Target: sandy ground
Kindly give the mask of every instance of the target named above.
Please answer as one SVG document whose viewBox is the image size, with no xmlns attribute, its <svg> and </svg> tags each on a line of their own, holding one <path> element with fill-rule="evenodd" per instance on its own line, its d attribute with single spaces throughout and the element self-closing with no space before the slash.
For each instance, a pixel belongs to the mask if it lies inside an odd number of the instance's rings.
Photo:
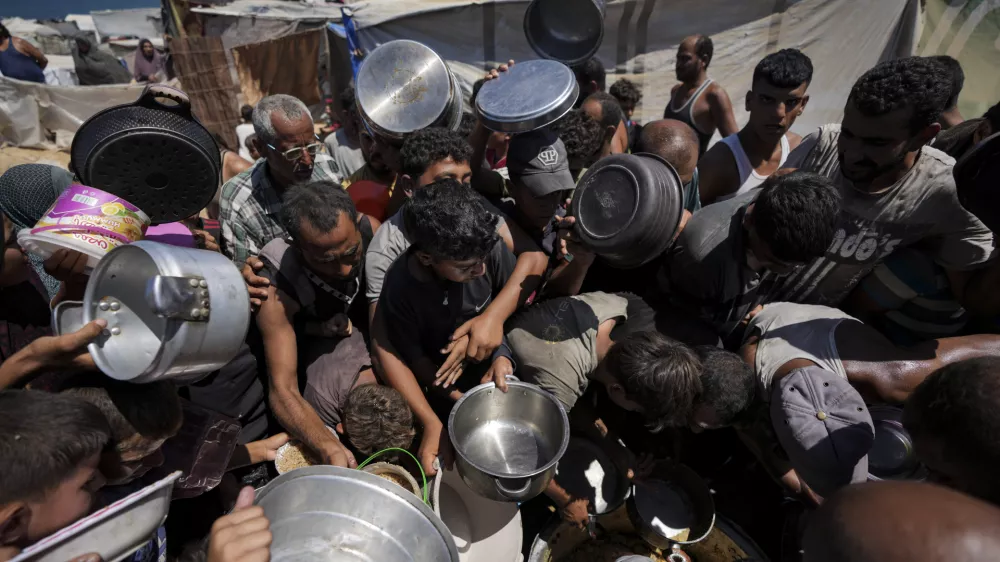
<svg viewBox="0 0 1000 562">
<path fill-rule="evenodd" d="M 56 165 L 67 169 L 70 158 L 69 153 L 62 151 L 20 148 L 11 146 L 2 146 L 0 149 L 0 173 L 5 172 L 9 168 L 16 165 L 28 163 L 42 163 Z"/>
</svg>

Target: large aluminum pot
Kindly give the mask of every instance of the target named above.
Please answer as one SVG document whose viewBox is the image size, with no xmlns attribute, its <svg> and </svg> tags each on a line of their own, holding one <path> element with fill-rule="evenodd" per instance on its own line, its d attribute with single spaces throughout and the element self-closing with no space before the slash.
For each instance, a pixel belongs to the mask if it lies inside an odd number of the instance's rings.
<svg viewBox="0 0 1000 562">
<path fill-rule="evenodd" d="M 402 562 L 459 562 L 459 555 L 451 534 L 444 524 L 429 507 L 408 491 L 380 477 L 357 470 L 328 466 L 315 466 L 295 470 L 279 476 L 257 493 L 255 504 L 262 506 L 269 521 L 272 534 L 271 557 L 272 562 L 292 561 L 299 562 L 355 561 Z"/>
<path fill-rule="evenodd" d="M 357 105 L 364 124 L 371 132 L 399 142 L 406 134 L 431 126 L 442 126 L 457 130 L 462 116 L 462 97 L 457 80 L 443 60 L 430 48 L 418 42 L 409 40 L 394 40 L 381 45 L 366 56 L 359 70 L 356 81 Z"/>
<path fill-rule="evenodd" d="M 217 252 L 179 247 L 150 241 L 141 241 L 113 249 L 99 262 L 90 276 L 82 303 L 69 301 L 60 304 L 52 313 L 57 333 L 68 333 L 100 317 L 108 322 L 105 334 L 87 346 L 96 365 L 103 373 L 115 379 L 141 383 L 164 379 L 192 380 L 221 368 L 235 357 L 244 341 L 250 319 L 249 297 L 240 272 L 232 262 Z"/>
<path fill-rule="evenodd" d="M 468 486 L 484 497 L 498 501 L 525 501 L 542 493 L 555 475 L 557 463 L 566 450 L 569 440 L 569 422 L 564 408 L 552 395 L 534 385 L 517 381 L 508 381 L 508 392 L 504 393 L 490 383 L 475 387 L 465 394 L 453 407 L 448 420 L 449 435 L 456 452 L 456 465 L 461 476 Z"/>
<path fill-rule="evenodd" d="M 523 25 L 526 37 L 533 50 L 542 57 L 557 60 L 571 66 L 584 62 L 596 53 L 602 42 L 604 33 L 605 0 L 533 0 L 526 10 Z"/>
</svg>

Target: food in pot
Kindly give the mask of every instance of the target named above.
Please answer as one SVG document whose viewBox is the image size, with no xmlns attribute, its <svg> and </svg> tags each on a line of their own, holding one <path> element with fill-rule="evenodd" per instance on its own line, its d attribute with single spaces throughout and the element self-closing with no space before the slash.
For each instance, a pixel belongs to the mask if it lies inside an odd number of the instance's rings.
<svg viewBox="0 0 1000 562">
<path fill-rule="evenodd" d="M 620 558 L 631 555 L 647 556 L 655 562 L 668 562 L 668 558 L 661 553 L 658 549 L 654 549 L 637 536 L 614 533 L 598 535 L 598 538 L 586 540 L 560 559 L 560 562 L 614 562 Z"/>
<path fill-rule="evenodd" d="M 391 472 L 386 471 L 375 474 L 380 477 L 396 484 L 400 486 L 409 491 L 413 491 L 411 486 L 409 482 L 401 475 Z"/>
<path fill-rule="evenodd" d="M 282 447 L 283 451 L 280 450 L 275 462 L 277 468 L 280 473 L 284 473 L 296 469 L 321 464 L 320 460 L 303 444 L 294 440 Z"/>
</svg>

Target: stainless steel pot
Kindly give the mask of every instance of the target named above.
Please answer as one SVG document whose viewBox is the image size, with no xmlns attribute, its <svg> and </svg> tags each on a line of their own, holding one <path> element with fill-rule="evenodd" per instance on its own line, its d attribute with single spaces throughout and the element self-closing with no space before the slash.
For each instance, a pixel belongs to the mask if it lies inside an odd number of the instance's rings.
<svg viewBox="0 0 1000 562">
<path fill-rule="evenodd" d="M 516 64 L 497 78 L 484 83 L 476 99 L 476 110 L 483 124 L 491 130 L 509 133 L 523 133 L 544 127 L 558 120 L 573 108 L 579 94 L 579 85 L 572 71 L 560 62 L 548 60 L 533 60 Z"/>
<path fill-rule="evenodd" d="M 222 367 L 236 356 L 244 340 L 250 321 L 249 297 L 240 271 L 224 256 L 216 252 L 185 248 L 147 241 L 141 241 L 112 250 L 100 261 L 90 276 L 82 302 L 67 301 L 57 306 L 52 315 L 56 333 L 68 333 L 100 317 L 108 322 L 104 335 L 87 347 L 99 370 L 112 378 L 140 383 L 163 379 L 193 380 Z"/>
<path fill-rule="evenodd" d="M 542 57 L 557 60 L 571 66 L 584 62 L 596 53 L 602 42 L 604 30 L 605 0 L 533 0 L 526 10 L 523 25 L 526 38 L 534 51 Z"/>
<path fill-rule="evenodd" d="M 411 132 L 432 126 L 443 126 L 456 130 L 461 121 L 462 97 L 457 80 L 443 60 L 430 48 L 418 42 L 409 40 L 396 40 L 382 44 L 366 56 L 358 72 L 356 89 L 358 109 L 364 123 L 371 132 L 398 141 Z"/>
<path fill-rule="evenodd" d="M 279 476 L 258 492 L 254 504 L 262 506 L 269 521 L 272 535 L 271 560 L 277 562 L 377 561 L 384 562 L 459 562 L 459 555 L 449 530 L 430 508 L 404 489 L 380 477 L 357 470 L 328 466 L 314 466 L 295 470 Z"/>
<path fill-rule="evenodd" d="M 869 481 L 894 480 L 907 480 L 922 481 L 927 479 L 928 472 L 925 466 L 920 463 L 913 446 L 912 438 L 902 423 L 903 409 L 891 405 L 877 404 L 869 407 L 874 426 L 874 442 L 868 454 Z"/>
<path fill-rule="evenodd" d="M 554 476 L 557 463 L 566 450 L 569 440 L 569 422 L 564 408 L 552 395 L 534 385 L 510 380 L 507 393 L 502 392 L 492 383 L 477 386 L 465 394 L 454 406 L 448 420 L 449 435 L 456 452 L 456 465 L 459 473 L 468 486 L 484 497 L 498 501 L 525 501 L 542 493 Z"/>
</svg>

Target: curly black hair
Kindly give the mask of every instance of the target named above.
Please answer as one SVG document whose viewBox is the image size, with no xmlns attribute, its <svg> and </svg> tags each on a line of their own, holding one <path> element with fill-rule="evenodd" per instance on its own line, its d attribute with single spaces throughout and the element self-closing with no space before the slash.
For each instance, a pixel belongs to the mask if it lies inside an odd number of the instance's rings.
<svg viewBox="0 0 1000 562">
<path fill-rule="evenodd" d="M 787 48 L 771 54 L 763 58 L 755 68 L 752 80 L 754 84 L 763 79 L 768 83 L 778 88 L 796 88 L 802 84 L 811 82 L 813 74 L 813 66 L 810 58 L 797 49 Z"/>
<path fill-rule="evenodd" d="M 468 162 L 472 154 L 472 148 L 467 141 L 467 136 L 463 137 L 461 133 L 441 127 L 429 127 L 415 132 L 407 136 L 400 150 L 401 171 L 412 178 L 416 178 L 423 174 L 432 164 L 450 157 L 456 162 Z"/>
<path fill-rule="evenodd" d="M 957 104 L 959 96 L 964 86 L 965 78 L 964 72 L 959 61 L 952 57 L 945 55 L 929 57 L 940 64 L 951 79 L 951 91 L 945 109 L 953 109 Z"/>
<path fill-rule="evenodd" d="M 829 178 L 809 172 L 797 171 L 780 176 L 772 175 L 766 180 L 754 204 L 752 215 L 754 230 L 778 260 L 791 263 L 804 263 L 823 255 L 832 242 L 841 205 L 840 195 Z"/>
<path fill-rule="evenodd" d="M 847 102 L 866 116 L 880 116 L 899 109 L 912 108 L 910 125 L 911 132 L 915 133 L 937 121 L 941 113 L 946 110 L 952 87 L 952 76 L 942 72 L 942 65 L 931 58 L 914 56 L 880 63 L 860 77 L 853 87 Z"/>
<path fill-rule="evenodd" d="M 636 84 L 629 80 L 624 78 L 618 80 L 611 86 L 609 91 L 612 96 L 618 100 L 622 107 L 628 106 L 635 107 L 642 98 L 641 92 Z"/>
<path fill-rule="evenodd" d="M 476 126 L 477 119 L 474 113 L 463 113 L 457 132 L 462 138 L 467 139 L 469 138 Z"/>
<path fill-rule="evenodd" d="M 304 221 L 308 220 L 311 226 L 321 232 L 327 232 L 335 228 L 344 213 L 353 224 L 357 222 L 357 210 L 346 190 L 338 184 L 327 180 L 319 180 L 294 186 L 283 195 L 280 215 L 283 227 L 294 240 L 300 238 L 301 228 Z"/>
<path fill-rule="evenodd" d="M 603 140 L 601 124 L 590 117 L 580 109 L 576 109 L 569 112 L 562 118 L 551 126 L 551 130 L 563 141 L 570 162 L 583 162 L 587 161 L 597 152 Z"/>
<path fill-rule="evenodd" d="M 451 178 L 446 178 L 435 182 L 415 192 L 413 196 L 403 207 L 403 221 L 413 248 L 427 253 L 438 260 L 460 261 L 485 258 L 500 239 L 497 230 L 498 217 L 487 209 L 481 196 L 470 188 Z"/>
</svg>

